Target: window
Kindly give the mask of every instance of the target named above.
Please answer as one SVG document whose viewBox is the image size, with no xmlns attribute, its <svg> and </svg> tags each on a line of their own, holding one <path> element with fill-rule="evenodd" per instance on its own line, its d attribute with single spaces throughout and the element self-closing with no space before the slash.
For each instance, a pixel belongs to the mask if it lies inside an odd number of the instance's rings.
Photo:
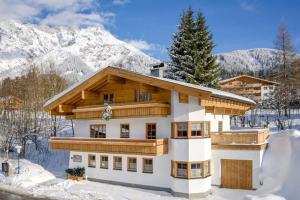
<svg viewBox="0 0 300 200">
<path fill-rule="evenodd" d="M 223 123 L 224 122 L 220 121 L 218 123 L 218 132 L 222 132 L 223 130 Z"/>
<path fill-rule="evenodd" d="M 113 103 L 114 101 L 114 94 L 112 93 L 108 94 L 104 94 L 103 97 L 104 103 Z"/>
<path fill-rule="evenodd" d="M 202 138 L 210 137 L 210 130 L 209 125 L 210 127 L 210 122 L 206 121 L 201 121 L 199 122 L 173 122 L 172 125 L 172 138 L 190 138 L 197 137 L 195 138 L 204 137 Z"/>
<path fill-rule="evenodd" d="M 106 125 L 104 124 L 101 124 L 97 125 L 91 125 L 90 128 L 90 137 L 93 138 L 106 138 Z"/>
<path fill-rule="evenodd" d="M 202 133 L 201 129 L 202 131 L 201 127 L 201 123 L 192 123 L 191 132 L 191 136 L 201 136 Z"/>
<path fill-rule="evenodd" d="M 150 93 L 148 92 L 144 92 L 144 101 L 150 101 Z"/>
<path fill-rule="evenodd" d="M 181 162 L 177 163 L 177 177 L 182 177 L 186 178 L 188 175 L 187 167 L 187 163 L 179 163 Z"/>
<path fill-rule="evenodd" d="M 123 138 L 129 138 L 129 124 L 121 124 L 120 129 L 121 129 L 120 132 L 121 132 L 120 137 Z"/>
<path fill-rule="evenodd" d="M 131 171 L 136 172 L 137 170 L 137 159 L 136 158 L 128 157 L 128 171 Z"/>
<path fill-rule="evenodd" d="M 202 176 L 201 173 L 202 175 L 201 163 L 191 163 L 191 176 L 192 178 L 196 177 L 200 177 Z"/>
<path fill-rule="evenodd" d="M 156 124 L 154 123 L 150 123 L 152 124 L 146 124 L 146 138 L 149 139 L 156 139 Z"/>
<path fill-rule="evenodd" d="M 113 169 L 116 170 L 122 170 L 122 157 L 118 157 L 116 155 L 114 158 Z"/>
<path fill-rule="evenodd" d="M 190 162 L 178 161 L 171 161 L 171 175 L 174 177 L 189 179 L 196 178 L 205 178 L 209 176 L 210 176 L 210 160 L 205 160 L 207 161 Z"/>
<path fill-rule="evenodd" d="M 188 136 L 187 132 L 188 134 L 188 124 L 186 123 L 177 123 L 177 136 L 180 137 L 186 137 Z"/>
<path fill-rule="evenodd" d="M 96 167 L 96 156 L 94 155 L 90 155 L 89 153 L 88 158 L 88 167 L 96 168 L 94 167 Z"/>
<path fill-rule="evenodd" d="M 100 168 L 104 169 L 108 169 L 108 156 L 100 156 Z"/>
<path fill-rule="evenodd" d="M 143 172 L 146 173 L 153 173 L 153 159 L 151 158 L 144 158 L 143 161 Z"/>
<path fill-rule="evenodd" d="M 136 102 L 140 102 L 143 101 L 143 98 L 141 90 L 137 89 L 136 92 Z"/>
<path fill-rule="evenodd" d="M 151 100 L 151 96 L 149 92 L 145 91 L 144 93 L 139 89 L 136 90 L 136 94 L 135 96 L 136 102 L 140 102 L 144 101 L 146 102 Z"/>
</svg>

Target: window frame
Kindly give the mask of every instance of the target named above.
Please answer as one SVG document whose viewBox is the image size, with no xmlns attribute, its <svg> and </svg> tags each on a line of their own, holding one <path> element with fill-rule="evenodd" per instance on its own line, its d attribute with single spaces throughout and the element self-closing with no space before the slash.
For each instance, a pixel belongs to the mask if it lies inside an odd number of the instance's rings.
<svg viewBox="0 0 300 200">
<path fill-rule="evenodd" d="M 103 169 L 108 169 L 109 167 L 109 156 L 107 155 L 100 155 L 100 168 Z M 102 166 L 102 163 L 104 162 L 108 162 L 105 164 L 108 166 Z M 107 158 L 107 161 L 103 161 L 103 157 L 104 158 Z"/>
<path fill-rule="evenodd" d="M 113 170 L 117 170 L 122 171 L 123 165 L 122 167 L 123 160 L 122 156 L 114 156 L 113 159 Z M 117 168 L 116 165 L 116 159 L 119 158 L 121 159 L 121 168 Z"/>
<path fill-rule="evenodd" d="M 122 124 L 120 124 L 120 138 L 130 138 L 130 124 L 128 123 L 124 124 L 126 123 Z M 128 137 L 123 137 L 122 126 L 128 126 Z"/>
<path fill-rule="evenodd" d="M 153 174 L 154 169 L 153 171 L 154 166 L 153 159 L 153 158 L 143 158 L 143 173 L 148 173 Z M 153 169 L 149 170 L 151 171 L 145 170 L 145 164 L 146 166 L 145 161 L 148 161 L 146 160 L 151 160 L 152 164 L 150 165 L 152 165 L 151 168 Z"/>
<path fill-rule="evenodd" d="M 103 93 L 103 104 L 108 103 L 109 104 L 113 104 L 115 100 L 114 101 L 115 97 L 115 96 L 113 92 L 105 92 L 107 93 Z M 107 96 L 107 100 L 105 100 L 105 96 Z M 112 100 L 111 98 L 112 96 Z"/>
<path fill-rule="evenodd" d="M 91 168 L 96 168 L 96 155 L 94 154 L 88 154 L 88 167 Z M 91 165 L 91 162 L 90 157 L 93 156 L 94 158 L 94 165 Z"/>
<path fill-rule="evenodd" d="M 106 133 L 107 133 L 106 129 L 107 130 L 106 128 L 106 124 L 90 124 L 90 138 L 106 138 Z M 98 137 L 93 137 L 92 136 L 92 127 L 98 127 L 96 131 L 98 132 Z M 105 129 L 104 137 L 99 137 L 100 136 L 99 132 L 99 128 L 101 125 L 102 129 L 102 130 L 103 131 L 103 126 Z M 94 135 L 96 136 L 96 134 Z M 104 134 L 102 133 L 104 132 L 101 133 Z"/>
<path fill-rule="evenodd" d="M 197 139 L 201 139 L 210 138 L 211 136 L 211 125 L 210 121 L 180 121 L 176 122 L 172 122 L 171 127 L 172 127 L 171 138 L 174 139 L 193 139 L 193 138 Z M 179 136 L 178 133 L 178 125 L 183 123 L 187 124 L 187 136 Z M 193 124 L 200 125 L 197 127 L 200 127 L 200 130 L 199 130 L 201 134 L 200 136 L 198 135 L 193 136 Z"/>
<path fill-rule="evenodd" d="M 133 172 L 137 172 L 137 157 L 127 157 L 127 171 Z M 131 169 L 130 166 L 130 161 L 131 159 L 135 159 L 135 169 Z"/>
<path fill-rule="evenodd" d="M 146 139 L 152 139 L 157 139 L 157 124 L 155 123 L 146 123 Z M 149 130 L 148 126 L 150 126 L 151 124 L 151 129 L 152 131 L 152 126 L 155 125 L 155 137 L 153 138 L 153 137 L 152 133 L 150 138 L 148 134 Z"/>
<path fill-rule="evenodd" d="M 211 160 L 199 161 L 177 161 L 171 160 L 171 176 L 175 178 L 188 179 L 202 179 L 211 176 Z M 184 176 L 178 174 L 178 167 L 179 163 L 181 165 L 185 164 L 187 168 L 186 171 L 186 175 Z M 197 168 L 201 171 L 200 172 L 199 176 L 193 176 L 192 169 L 192 165 L 196 165 L 195 164 L 200 166 L 200 168 Z"/>
</svg>

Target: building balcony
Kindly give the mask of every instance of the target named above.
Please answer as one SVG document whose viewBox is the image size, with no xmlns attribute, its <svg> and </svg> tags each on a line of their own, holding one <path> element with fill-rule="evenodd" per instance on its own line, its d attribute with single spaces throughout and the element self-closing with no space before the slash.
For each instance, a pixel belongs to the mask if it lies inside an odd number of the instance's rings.
<svg viewBox="0 0 300 200">
<path fill-rule="evenodd" d="M 133 102 L 135 103 L 125 103 L 111 104 L 110 106 L 112 110 L 112 118 L 117 118 L 138 117 L 146 117 L 161 116 L 165 116 L 170 115 L 170 105 L 167 103 L 156 103 L 152 102 L 144 103 L 139 103 Z M 88 106 L 76 107 L 78 108 L 72 110 L 73 113 L 72 118 L 79 119 L 86 119 L 101 118 L 102 116 L 102 112 L 104 111 L 105 107 L 104 105 L 95 105 L 93 106 Z"/>
<path fill-rule="evenodd" d="M 72 151 L 85 152 L 103 153 L 122 154 L 145 155 L 154 156 L 158 156 L 163 155 L 168 153 L 168 139 L 117 139 L 95 138 L 85 138 L 73 137 L 65 138 L 59 137 L 51 138 L 49 142 L 52 150 Z"/>
<path fill-rule="evenodd" d="M 235 130 L 219 132 L 212 132 L 211 134 L 212 144 L 215 145 L 258 145 L 265 144 L 267 139 L 269 136 L 269 130 L 267 129 L 245 129 L 243 130 Z"/>
</svg>

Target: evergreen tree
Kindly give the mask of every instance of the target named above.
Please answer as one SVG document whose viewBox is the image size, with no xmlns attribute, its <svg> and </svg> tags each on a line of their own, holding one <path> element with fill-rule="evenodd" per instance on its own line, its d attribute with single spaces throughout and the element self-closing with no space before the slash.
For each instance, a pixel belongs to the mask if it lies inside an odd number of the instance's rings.
<svg viewBox="0 0 300 200">
<path fill-rule="evenodd" d="M 193 35 L 194 22 L 193 21 L 193 12 L 190 7 L 181 17 L 181 22 L 179 26 L 178 27 L 178 32 L 173 34 L 173 43 L 171 48 L 169 48 L 169 55 L 171 59 L 171 62 L 167 65 L 169 66 L 167 70 L 167 78 L 169 78 L 181 81 L 185 81 L 189 79 L 191 79 L 190 74 L 187 73 L 188 65 L 192 65 L 192 57 L 188 56 L 190 55 L 192 50 L 191 46 Z"/>
<path fill-rule="evenodd" d="M 206 21 L 201 11 L 199 11 L 195 23 L 195 31 L 193 40 L 194 48 L 193 56 L 195 60 L 194 62 L 194 66 L 191 66 L 192 70 L 194 67 L 195 71 L 194 74 L 195 74 L 193 82 L 199 84 L 210 87 L 216 87 L 219 76 L 220 69 L 218 64 L 216 62 L 216 56 L 212 55 L 212 51 L 215 46 L 212 39 L 212 34 L 208 31 L 208 27 L 206 25 Z"/>
<path fill-rule="evenodd" d="M 173 36 L 173 43 L 169 49 L 169 54 L 171 61 L 168 65 L 167 74 L 167 78 L 173 79 L 190 83 L 199 84 L 206 86 L 212 87 L 216 87 L 219 76 L 220 69 L 217 63 L 216 65 L 216 57 L 211 54 L 212 50 L 214 46 L 212 39 L 212 34 L 208 30 L 206 23 L 205 18 L 201 12 L 199 11 L 195 20 L 193 16 L 194 14 L 190 7 L 181 17 L 181 21 L 178 27 L 178 31 Z"/>
</svg>

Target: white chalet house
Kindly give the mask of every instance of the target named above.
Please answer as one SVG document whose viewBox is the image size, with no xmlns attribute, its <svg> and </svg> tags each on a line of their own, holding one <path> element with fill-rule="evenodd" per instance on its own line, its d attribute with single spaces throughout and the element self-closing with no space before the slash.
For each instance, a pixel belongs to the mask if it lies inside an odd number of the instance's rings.
<svg viewBox="0 0 300 200">
<path fill-rule="evenodd" d="M 75 137 L 54 137 L 50 139 L 51 149 L 56 150 L 70 151 L 69 168 L 86 167 L 86 177 L 90 180 L 143 188 L 147 189 L 162 190 L 170 192 L 175 196 L 191 198 L 205 196 L 211 192 L 211 185 L 217 185 L 227 188 L 252 189 L 259 187 L 260 183 L 258 175 L 262 162 L 262 158 L 267 142 L 268 130 L 254 130 L 254 129 L 235 131 L 230 130 L 230 115 L 242 115 L 255 105 L 254 101 L 231 93 L 159 77 L 141 74 L 114 67 L 107 67 L 97 72 L 52 98 L 43 107 L 53 115 L 62 115 L 69 119 L 73 119 L 75 123 Z"/>
</svg>

